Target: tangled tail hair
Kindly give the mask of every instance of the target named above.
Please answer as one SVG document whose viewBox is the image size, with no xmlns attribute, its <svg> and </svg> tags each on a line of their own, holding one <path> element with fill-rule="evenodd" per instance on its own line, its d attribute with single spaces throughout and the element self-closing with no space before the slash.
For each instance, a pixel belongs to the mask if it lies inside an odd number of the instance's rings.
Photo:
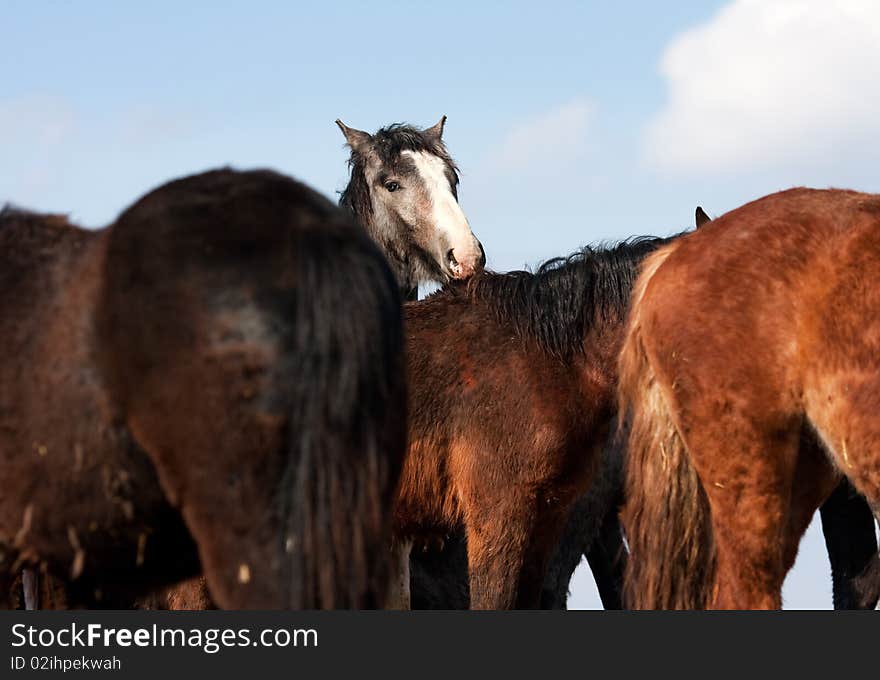
<svg viewBox="0 0 880 680">
<path fill-rule="evenodd" d="M 675 243 L 658 251 L 647 259 L 634 291 L 627 334 L 620 358 L 619 393 L 620 434 L 626 446 L 625 482 L 625 505 L 622 516 L 630 552 L 624 579 L 625 606 L 635 609 L 704 609 L 710 604 L 715 565 L 715 550 L 710 521 L 708 501 L 680 434 L 670 414 L 668 393 L 655 372 L 645 341 L 641 315 L 643 298 L 653 275 L 675 248 Z"/>
<path fill-rule="evenodd" d="M 295 313 L 294 355 L 297 359 L 290 429 L 289 463 L 282 485 L 289 495 L 282 499 L 282 513 L 287 519 L 286 546 L 289 557 L 291 608 L 375 608 L 383 606 L 390 567 L 391 509 L 406 448 L 406 400 L 401 303 L 396 283 L 378 248 L 361 232 L 340 239 L 330 230 L 313 230 L 303 235 Z"/>
</svg>

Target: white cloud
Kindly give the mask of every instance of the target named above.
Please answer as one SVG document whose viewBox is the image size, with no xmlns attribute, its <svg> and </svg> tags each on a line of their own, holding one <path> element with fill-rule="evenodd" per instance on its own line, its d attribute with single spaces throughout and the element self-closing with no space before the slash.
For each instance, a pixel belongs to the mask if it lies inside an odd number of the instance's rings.
<svg viewBox="0 0 880 680">
<path fill-rule="evenodd" d="M 646 129 L 644 156 L 650 166 L 665 171 L 688 174 L 824 164 L 832 157 L 877 157 L 880 143 L 880 1 L 863 0 L 735 0 L 706 24 L 685 32 L 673 40 L 662 57 L 661 72 L 667 83 L 667 104 Z"/>
<path fill-rule="evenodd" d="M 518 173 L 550 164 L 561 165 L 578 161 L 588 149 L 590 131 L 595 115 L 595 105 L 584 98 L 577 98 L 561 106 L 524 121 L 511 128 L 497 148 L 490 154 L 487 164 L 493 171 Z"/>
</svg>

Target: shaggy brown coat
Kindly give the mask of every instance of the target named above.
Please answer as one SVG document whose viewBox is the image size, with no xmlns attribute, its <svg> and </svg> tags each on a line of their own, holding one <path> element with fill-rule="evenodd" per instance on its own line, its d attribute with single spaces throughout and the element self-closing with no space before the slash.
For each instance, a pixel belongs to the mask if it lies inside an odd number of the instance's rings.
<svg viewBox="0 0 880 680">
<path fill-rule="evenodd" d="M 629 605 L 640 608 L 779 608 L 783 579 L 795 558 L 798 542 L 815 511 L 845 475 L 877 511 L 880 507 L 880 324 L 880 196 L 837 190 L 794 189 L 757 200 L 725 215 L 653 254 L 647 261 L 635 291 L 626 342 L 620 360 L 620 402 L 629 424 L 625 526 L 631 553 L 625 588 Z"/>
</svg>

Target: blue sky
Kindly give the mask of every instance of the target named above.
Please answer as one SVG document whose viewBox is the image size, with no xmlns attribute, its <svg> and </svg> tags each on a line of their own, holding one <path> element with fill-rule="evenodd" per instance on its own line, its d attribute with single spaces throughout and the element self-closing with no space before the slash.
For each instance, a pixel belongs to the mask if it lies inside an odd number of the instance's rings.
<svg viewBox="0 0 880 680">
<path fill-rule="evenodd" d="M 392 2 L 375 3 L 205 2 L 53 2 L 0 0 L 0 198 L 37 209 L 66 212 L 85 225 L 102 226 L 142 193 L 165 180 L 218 165 L 275 167 L 332 196 L 344 186 L 346 152 L 334 119 L 371 131 L 390 122 L 407 121 L 426 126 L 447 114 L 446 143 L 462 169 L 461 203 L 495 270 L 508 270 L 571 252 L 582 244 L 640 234 L 668 234 L 691 225 L 697 203 L 716 215 L 761 195 L 796 184 L 880 189 L 880 9 L 869 0 L 738 0 L 734 2 Z M 787 606 L 818 607 L 830 604 L 827 562 L 815 527 L 785 591 Z M 578 577 L 573 604 L 594 606 L 596 599 L 587 580 Z"/>
</svg>

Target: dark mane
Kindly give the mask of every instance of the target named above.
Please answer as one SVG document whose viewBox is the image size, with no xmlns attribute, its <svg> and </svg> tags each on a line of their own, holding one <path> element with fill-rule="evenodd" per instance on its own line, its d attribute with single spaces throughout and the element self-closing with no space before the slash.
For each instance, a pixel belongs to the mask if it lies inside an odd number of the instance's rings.
<svg viewBox="0 0 880 680">
<path fill-rule="evenodd" d="M 458 169 L 442 141 L 409 124 L 396 123 L 378 130 L 372 137 L 371 148 L 379 157 L 383 165 L 391 165 L 403 151 L 426 152 L 442 158 L 447 167 L 447 173 L 453 193 L 457 198 L 457 189 L 459 181 Z M 348 162 L 350 173 L 350 182 L 340 194 L 339 205 L 353 214 L 364 225 L 371 215 L 372 207 L 365 172 L 366 156 L 353 150 Z"/>
<path fill-rule="evenodd" d="M 514 271 L 505 274 L 486 272 L 473 278 L 467 284 L 447 287 L 436 294 L 462 294 L 491 304 L 499 320 L 512 325 L 518 336 L 536 341 L 544 350 L 562 360 L 566 360 L 583 350 L 584 335 L 595 324 L 623 318 L 641 262 L 647 254 L 675 238 L 634 237 L 613 245 L 588 246 L 565 258 L 554 258 L 540 265 L 537 271 Z"/>
</svg>

